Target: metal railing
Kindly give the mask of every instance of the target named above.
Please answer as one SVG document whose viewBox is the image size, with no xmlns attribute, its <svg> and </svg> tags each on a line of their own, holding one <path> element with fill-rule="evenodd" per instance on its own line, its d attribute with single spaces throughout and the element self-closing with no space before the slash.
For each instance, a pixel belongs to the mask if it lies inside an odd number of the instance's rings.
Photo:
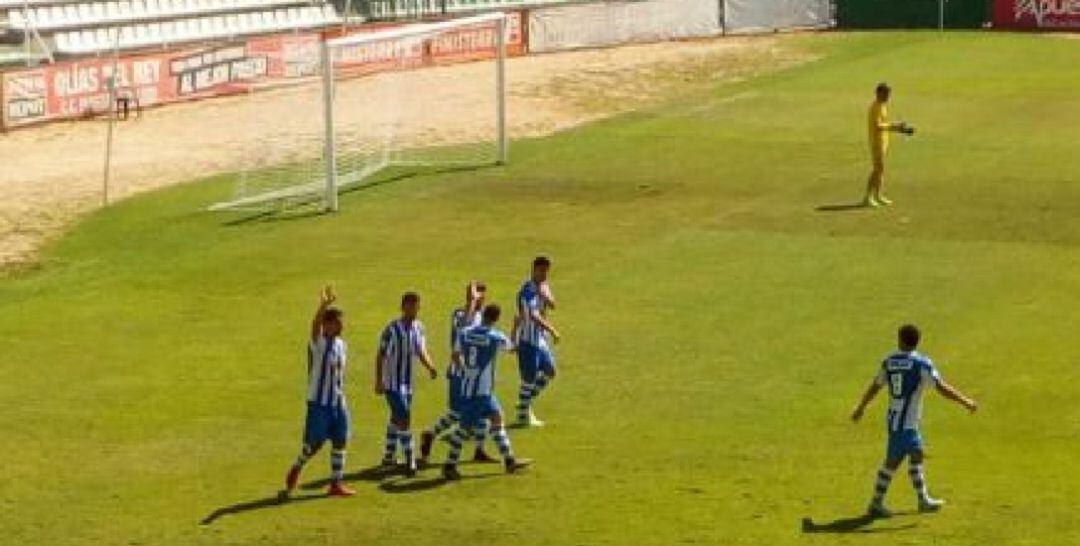
<svg viewBox="0 0 1080 546">
<path fill-rule="evenodd" d="M 343 12 L 350 11 L 368 20 L 420 19 L 428 17 L 462 13 L 473 13 L 488 10 L 498 10 L 510 8 L 520 8 L 556 4 L 583 3 L 589 0 L 330 0 Z"/>
</svg>

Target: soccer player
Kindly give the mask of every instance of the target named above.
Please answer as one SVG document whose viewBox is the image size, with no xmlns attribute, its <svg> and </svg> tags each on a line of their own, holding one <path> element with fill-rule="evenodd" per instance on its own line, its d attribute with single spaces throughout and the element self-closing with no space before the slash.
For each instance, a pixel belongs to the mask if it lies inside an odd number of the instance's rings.
<svg viewBox="0 0 1080 546">
<path fill-rule="evenodd" d="M 420 295 L 408 291 L 401 299 L 401 317 L 388 324 L 381 334 L 376 361 L 375 393 L 385 397 L 391 413 L 386 433 L 383 466 L 393 467 L 396 463 L 396 448 L 399 441 L 405 457 L 406 475 L 415 476 L 417 466 L 410 427 L 412 392 L 413 364 L 418 359 L 434 380 L 438 375 L 426 346 L 423 326 L 417 318 L 420 304 Z"/>
<path fill-rule="evenodd" d="M 419 462 L 421 466 L 425 464 L 430 454 L 434 440 L 460 422 L 460 401 L 462 368 L 451 361 L 446 373 L 448 384 L 448 410 L 431 428 L 424 431 L 421 437 L 421 456 Z M 484 306 L 486 287 L 481 281 L 471 281 L 466 288 L 465 305 L 454 310 L 451 316 L 450 341 L 452 353 L 459 334 L 467 327 L 479 325 L 482 320 L 480 309 Z M 477 462 L 496 462 L 493 458 L 484 451 L 483 446 L 486 436 L 487 427 L 482 423 L 472 431 L 476 442 L 473 460 Z"/>
<path fill-rule="evenodd" d="M 888 390 L 889 400 L 886 423 L 888 432 L 887 454 L 883 465 L 878 472 L 873 496 L 868 509 L 868 515 L 874 517 L 889 517 L 892 513 L 885 508 L 883 501 L 893 474 L 905 457 L 909 459 L 909 474 L 917 495 L 919 511 L 932 512 L 940 509 L 944 501 L 930 498 L 923 471 L 924 452 L 919 427 L 922 405 L 922 394 L 929 387 L 935 388 L 940 394 L 974 412 L 978 404 L 944 381 L 940 376 L 930 359 L 916 350 L 920 340 L 920 331 L 914 325 L 904 325 L 898 330 L 899 351 L 888 356 L 882 363 L 880 369 L 852 413 L 851 419 L 857 422 L 862 416 L 867 405 L 883 386 Z"/>
<path fill-rule="evenodd" d="M 286 495 L 295 489 L 303 466 L 320 448 L 328 438 L 333 446 L 330 456 L 331 466 L 331 481 L 328 492 L 329 496 L 350 496 L 355 492 L 343 483 L 343 473 L 347 443 L 350 430 L 350 420 L 343 387 L 347 347 L 341 336 L 343 327 L 341 310 L 332 306 L 336 299 L 333 289 L 328 286 L 320 294 L 320 302 L 311 324 L 308 348 L 308 368 L 307 409 L 302 450 L 286 476 Z"/>
<path fill-rule="evenodd" d="M 548 335 L 554 344 L 560 340 L 560 333 L 546 318 L 546 310 L 555 308 L 555 301 L 547 282 L 551 262 L 547 257 L 541 256 L 534 259 L 530 278 L 524 282 L 517 295 L 517 314 L 515 318 L 514 331 L 516 338 L 521 383 L 517 408 L 517 421 L 522 426 L 542 427 L 544 423 L 536 417 L 531 408 L 532 403 L 556 375 L 555 359 L 547 340 Z"/>
<path fill-rule="evenodd" d="M 893 202 L 882 194 L 885 172 L 885 160 L 888 150 L 891 131 L 913 136 L 915 129 L 903 122 L 891 123 L 887 122 L 887 104 L 891 95 L 891 88 L 885 83 L 879 83 L 875 90 L 876 98 L 869 108 L 868 122 L 869 126 L 869 139 L 873 169 L 869 177 L 866 194 L 862 205 L 869 207 L 874 207 L 891 204 Z"/>
<path fill-rule="evenodd" d="M 503 423 L 502 411 L 495 395 L 495 365 L 499 350 L 511 350 L 513 345 L 509 338 L 494 327 L 502 314 L 499 306 L 492 304 L 485 307 L 482 313 L 482 324 L 463 329 L 456 340 L 453 361 L 463 369 L 460 387 L 461 424 L 450 436 L 450 451 L 446 462 L 443 467 L 443 476 L 448 480 L 461 479 L 457 467 L 467 430 L 475 429 L 490 419 L 492 436 L 504 461 L 507 473 L 515 473 L 531 464 L 530 460 L 515 458 L 512 452 L 510 441 Z"/>
</svg>

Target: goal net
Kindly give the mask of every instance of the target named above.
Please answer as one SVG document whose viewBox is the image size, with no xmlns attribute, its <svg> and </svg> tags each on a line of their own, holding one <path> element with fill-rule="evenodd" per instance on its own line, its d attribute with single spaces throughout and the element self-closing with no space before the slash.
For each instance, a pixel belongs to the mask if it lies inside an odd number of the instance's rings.
<svg viewBox="0 0 1080 546">
<path fill-rule="evenodd" d="M 505 98 L 506 16 L 500 12 L 441 22 L 415 24 L 383 30 L 365 31 L 319 42 L 318 74 L 290 88 L 261 91 L 254 84 L 243 102 L 253 135 L 231 198 L 210 206 L 210 210 L 264 210 L 305 205 L 333 211 L 338 209 L 338 196 L 349 188 L 377 182 L 380 174 L 388 170 L 469 168 L 506 163 L 508 155 Z M 289 59 L 266 59 L 269 66 L 288 66 Z"/>
</svg>

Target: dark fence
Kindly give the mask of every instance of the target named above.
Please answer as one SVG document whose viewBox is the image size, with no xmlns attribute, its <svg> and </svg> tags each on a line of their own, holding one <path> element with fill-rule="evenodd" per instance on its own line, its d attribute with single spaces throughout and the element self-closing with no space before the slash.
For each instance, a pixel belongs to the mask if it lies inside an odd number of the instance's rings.
<svg viewBox="0 0 1080 546">
<path fill-rule="evenodd" d="M 937 28 L 939 23 L 940 0 L 835 0 L 837 25 L 841 28 Z M 944 27 L 949 28 L 980 28 L 989 18 L 990 0 L 946 0 L 944 6 Z"/>
</svg>

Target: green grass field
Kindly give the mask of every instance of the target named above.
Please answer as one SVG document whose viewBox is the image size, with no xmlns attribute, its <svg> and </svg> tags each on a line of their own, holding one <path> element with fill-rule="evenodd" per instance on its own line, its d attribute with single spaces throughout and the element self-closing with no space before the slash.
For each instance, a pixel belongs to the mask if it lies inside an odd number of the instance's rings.
<svg viewBox="0 0 1080 546">
<path fill-rule="evenodd" d="M 145 195 L 93 215 L 47 251 L 41 267 L 0 281 L 0 449 L 0 536 L 10 545 L 377 544 L 1005 544 L 1060 545 L 1080 543 L 1080 348 L 1080 99 L 1080 43 L 1034 35 L 974 33 L 874 33 L 793 36 L 786 43 L 821 54 L 816 62 L 749 80 L 718 85 L 660 106 L 548 138 L 515 143 L 512 164 L 504 168 L 402 178 L 343 196 L 341 213 L 229 224 L 235 217 L 198 212 L 232 190 L 227 177 Z M 470 276 L 487 278 L 496 300 L 507 306 L 537 252 L 553 255 L 561 376 L 536 405 L 547 429 L 511 432 L 518 453 L 538 459 L 531 473 L 507 478 L 494 467 L 464 467 L 471 479 L 445 486 L 430 469 L 416 479 L 356 480 L 353 500 L 326 499 L 314 488 L 287 505 L 271 501 L 300 443 L 305 332 L 321 284 L 333 281 L 342 297 L 351 352 L 349 387 L 355 432 L 347 470 L 354 475 L 378 462 L 386 409 L 370 388 L 373 345 L 404 289 L 419 289 L 435 355 L 446 359 L 446 318 Z M 917 322 L 943 375 L 982 403 L 976 416 L 931 395 L 924 420 L 931 492 L 951 502 L 941 514 L 917 516 L 907 475 L 898 474 L 888 500 L 902 515 L 846 533 L 802 533 L 801 518 L 827 523 L 862 513 L 884 448 L 881 399 L 859 426 L 846 420 L 850 409 L 903 321 Z M 817 207 L 857 202 L 866 175 L 865 109 L 880 78 L 894 84 L 893 116 L 919 125 L 919 137 L 894 144 L 890 167 L 892 209 L 821 212 Z M 444 408 L 444 381 L 420 381 L 415 412 L 425 424 Z M 500 387 L 504 406 L 513 405 L 514 359 L 503 358 Z M 309 465 L 305 480 L 325 478 L 325 452 Z M 219 509 L 227 512 L 205 526 L 199 522 Z"/>
</svg>

